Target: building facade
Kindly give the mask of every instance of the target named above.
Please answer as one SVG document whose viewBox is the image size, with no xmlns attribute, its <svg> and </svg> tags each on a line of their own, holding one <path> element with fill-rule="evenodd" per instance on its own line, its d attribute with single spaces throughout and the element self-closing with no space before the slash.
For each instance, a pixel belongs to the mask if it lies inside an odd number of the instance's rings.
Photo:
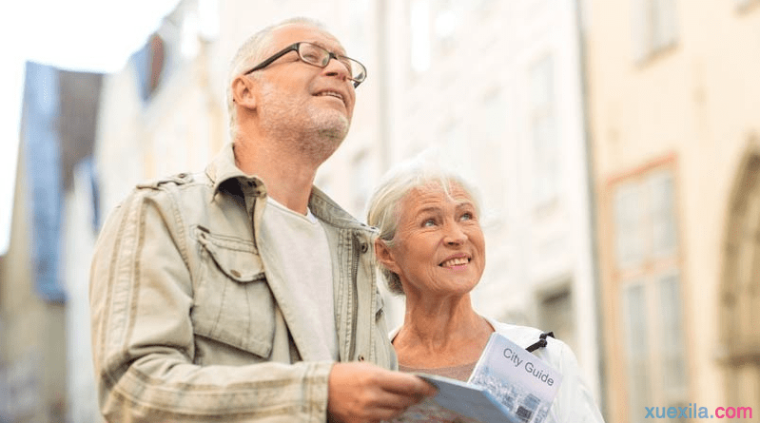
<svg viewBox="0 0 760 423">
<path fill-rule="evenodd" d="M 165 18 L 156 32 L 150 35 L 143 47 L 132 55 L 122 71 L 106 76 L 101 104 L 96 149 L 96 168 L 101 169 L 102 205 L 106 214 L 140 182 L 190 171 L 201 171 L 223 142 L 223 113 L 209 76 L 210 60 L 208 55 L 213 43 L 201 30 L 199 1 L 184 0 Z M 215 14 L 207 19 L 215 19 Z"/>
<path fill-rule="evenodd" d="M 69 194 L 74 188 L 75 173 L 79 182 L 91 187 L 97 185 L 90 167 L 101 84 L 101 74 L 64 71 L 50 66 L 29 62 L 26 67 L 18 174 L 13 208 L 11 242 L 7 254 L 0 258 L 0 403 L 0 422 L 25 422 L 98 421 L 94 400 L 92 362 L 88 355 L 89 335 L 82 323 L 88 317 L 86 280 L 73 280 L 69 277 L 74 270 L 70 257 L 82 252 L 68 249 L 68 221 L 78 217 L 68 214 Z M 87 231 L 77 236 L 94 236 L 96 225 L 91 219 Z M 78 283 L 84 290 L 71 289 Z M 94 211 L 94 202 L 85 205 Z M 96 220 L 98 213 L 88 213 Z"/>
<path fill-rule="evenodd" d="M 706 413 L 718 415 L 718 407 L 760 407 L 760 351 L 758 263 L 758 177 L 760 85 L 756 76 L 760 71 L 760 1 L 700 1 L 644 0 L 620 2 L 589 0 L 590 22 L 586 33 L 588 85 L 595 188 L 599 218 L 598 239 L 601 274 L 604 353 L 609 421 L 637 423 L 646 419 L 646 407 L 705 407 Z"/>
</svg>

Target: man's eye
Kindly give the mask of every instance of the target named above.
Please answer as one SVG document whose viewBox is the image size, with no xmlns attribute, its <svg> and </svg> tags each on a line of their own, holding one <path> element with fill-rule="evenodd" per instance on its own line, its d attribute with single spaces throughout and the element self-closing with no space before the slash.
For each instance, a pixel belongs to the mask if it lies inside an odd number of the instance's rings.
<svg viewBox="0 0 760 423">
<path fill-rule="evenodd" d="M 303 54 L 303 58 L 307 61 L 312 63 L 316 63 L 319 62 L 319 56 L 315 53 L 305 53 L 307 54 Z"/>
<path fill-rule="evenodd" d="M 473 213 L 469 212 L 465 212 L 462 216 L 461 219 L 464 220 L 470 220 L 474 219 L 474 217 Z"/>
<path fill-rule="evenodd" d="M 430 227 L 435 226 L 435 220 L 433 219 L 428 219 L 423 222 L 423 227 Z"/>
</svg>

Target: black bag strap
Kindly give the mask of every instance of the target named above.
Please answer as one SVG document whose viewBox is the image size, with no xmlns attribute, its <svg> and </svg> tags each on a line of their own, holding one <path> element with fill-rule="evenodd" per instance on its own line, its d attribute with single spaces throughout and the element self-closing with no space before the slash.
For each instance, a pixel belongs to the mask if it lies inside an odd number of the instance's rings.
<svg viewBox="0 0 760 423">
<path fill-rule="evenodd" d="M 547 336 L 552 336 L 550 337 L 554 338 L 554 336 L 553 332 L 545 332 L 540 335 L 540 339 L 538 341 L 531 345 L 526 348 L 527 352 L 532 352 L 538 349 L 539 348 L 546 347 L 547 345 L 547 339 L 546 341 Z"/>
</svg>

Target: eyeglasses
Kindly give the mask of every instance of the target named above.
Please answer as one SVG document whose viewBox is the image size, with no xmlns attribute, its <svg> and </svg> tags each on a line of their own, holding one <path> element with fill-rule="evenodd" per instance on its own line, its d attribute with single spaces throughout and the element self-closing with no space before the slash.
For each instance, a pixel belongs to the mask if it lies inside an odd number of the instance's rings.
<svg viewBox="0 0 760 423">
<path fill-rule="evenodd" d="M 355 88 L 357 87 L 366 79 L 367 73 L 365 66 L 355 60 L 342 55 L 338 55 L 312 43 L 304 42 L 299 42 L 291 45 L 278 52 L 243 74 L 247 75 L 255 71 L 265 68 L 279 58 L 291 51 L 297 51 L 300 60 L 308 64 L 323 68 L 326 67 L 331 59 L 336 59 L 345 66 L 351 75 L 349 79 L 352 81 Z"/>
</svg>

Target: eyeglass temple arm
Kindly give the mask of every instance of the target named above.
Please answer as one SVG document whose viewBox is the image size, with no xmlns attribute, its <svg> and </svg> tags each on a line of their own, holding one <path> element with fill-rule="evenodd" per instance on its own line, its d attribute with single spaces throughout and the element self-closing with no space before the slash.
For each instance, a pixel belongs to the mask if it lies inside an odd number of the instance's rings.
<svg viewBox="0 0 760 423">
<path fill-rule="evenodd" d="M 291 45 L 279 52 L 269 58 L 263 62 L 257 65 L 250 70 L 244 73 L 245 76 L 257 70 L 263 69 L 268 66 L 276 60 L 283 56 L 291 51 L 298 51 L 298 43 Z"/>
</svg>

